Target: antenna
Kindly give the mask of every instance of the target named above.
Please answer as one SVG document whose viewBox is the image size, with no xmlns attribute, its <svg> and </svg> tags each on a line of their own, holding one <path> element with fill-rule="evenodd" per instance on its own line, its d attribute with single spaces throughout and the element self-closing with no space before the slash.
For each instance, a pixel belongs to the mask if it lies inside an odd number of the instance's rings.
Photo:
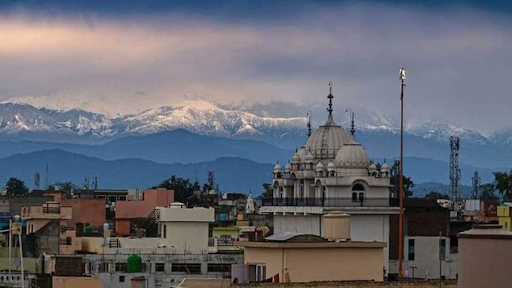
<svg viewBox="0 0 512 288">
<path fill-rule="evenodd" d="M 40 175 L 37 171 L 34 176 L 34 189 L 36 190 L 40 190 Z"/>
<path fill-rule="evenodd" d="M 311 127 L 311 122 L 312 112 L 310 109 L 307 113 L 308 119 L 307 127 L 308 131 L 308 138 L 310 137 L 312 133 L 310 132 L 312 132 Z"/>
<path fill-rule="evenodd" d="M 329 95 L 326 97 L 329 99 L 329 103 L 328 107 L 329 106 L 327 110 L 329 113 L 329 115 L 332 115 L 333 110 L 332 105 L 332 98 L 333 100 L 332 89 L 333 83 L 331 80 L 329 83 Z"/>
<path fill-rule="evenodd" d="M 355 115 L 351 108 L 347 108 L 346 111 L 346 113 L 350 111 L 351 115 L 350 114 L 351 118 L 351 129 L 350 131 L 352 136 L 354 137 L 355 135 Z"/>
<path fill-rule="evenodd" d="M 451 151 L 450 156 L 450 191 L 452 196 L 453 208 L 454 212 L 459 212 L 460 208 L 460 186 L 461 172 L 459 162 L 460 138 L 456 136 L 450 136 L 450 147 Z"/>
<path fill-rule="evenodd" d="M 478 170 L 474 172 L 474 177 L 472 177 L 473 191 L 473 198 L 478 200 L 479 188 L 481 182 L 481 178 L 480 178 Z"/>
</svg>

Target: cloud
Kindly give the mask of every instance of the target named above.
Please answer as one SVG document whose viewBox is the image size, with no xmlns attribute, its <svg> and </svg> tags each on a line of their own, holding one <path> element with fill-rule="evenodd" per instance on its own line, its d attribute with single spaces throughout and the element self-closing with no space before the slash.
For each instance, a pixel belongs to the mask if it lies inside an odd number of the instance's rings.
<svg viewBox="0 0 512 288">
<path fill-rule="evenodd" d="M 407 122 L 440 120 L 466 127 L 489 131 L 507 127 L 512 120 L 512 115 L 508 110 L 512 103 L 507 83 L 512 71 L 512 26 L 508 17 L 492 12 L 460 7 L 439 10 L 413 7 L 353 3 L 336 5 L 312 4 L 293 9 L 284 19 L 263 16 L 235 20 L 182 13 L 166 13 L 148 16 L 114 17 L 87 15 L 83 17 L 33 15 L 27 12 L 8 15 L 0 19 L 0 64 L 0 98 L 23 99 L 36 104 L 68 108 L 75 106 L 111 114 L 135 112 L 189 98 L 201 98 L 224 103 L 241 101 L 250 102 L 278 100 L 305 103 L 325 102 L 328 81 L 335 81 L 336 100 L 343 107 L 374 109 L 381 113 L 396 116 L 398 112 L 398 68 L 405 66 L 409 72 L 406 100 Z"/>
</svg>

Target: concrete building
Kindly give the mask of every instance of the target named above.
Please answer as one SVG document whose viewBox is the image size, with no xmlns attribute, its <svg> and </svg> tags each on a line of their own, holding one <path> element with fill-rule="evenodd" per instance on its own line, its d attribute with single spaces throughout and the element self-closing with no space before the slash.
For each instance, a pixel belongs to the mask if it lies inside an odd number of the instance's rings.
<svg viewBox="0 0 512 288">
<path fill-rule="evenodd" d="M 52 276 L 52 288 L 101 288 L 105 287 L 101 278 L 84 277 L 80 277 Z"/>
<path fill-rule="evenodd" d="M 510 270 L 512 266 L 512 232 L 503 230 L 499 225 L 480 225 L 468 231 L 463 232 L 459 234 L 459 270 L 458 287 L 471 288 L 481 288 L 479 287 L 493 288 L 510 287 L 512 282 L 512 274 Z"/>
<path fill-rule="evenodd" d="M 127 236 L 131 234 L 130 231 L 135 220 L 140 219 L 145 219 L 153 212 L 156 207 L 165 207 L 174 202 L 174 190 L 158 189 L 155 190 L 143 190 L 138 192 L 137 197 L 129 197 L 128 199 L 121 201 L 118 200 L 115 205 L 115 213 L 116 235 L 121 236 Z"/>
<path fill-rule="evenodd" d="M 504 203 L 504 205 L 498 207 L 497 216 L 498 214 L 499 225 L 501 225 L 503 229 L 508 231 L 512 231 L 512 203 Z"/>
<path fill-rule="evenodd" d="M 373 241 L 389 243 L 389 216 L 400 213 L 398 207 L 390 197 L 390 167 L 385 163 L 377 165 L 371 161 L 368 154 L 361 144 L 356 142 L 354 134 L 348 134 L 343 127 L 336 124 L 333 119 L 332 94 L 328 94 L 329 102 L 328 115 L 325 124 L 319 127 L 309 138 L 305 146 L 297 151 L 290 161 L 284 168 L 278 163 L 274 168 L 273 191 L 273 198 L 264 198 L 259 213 L 269 213 L 274 215 L 274 233 L 287 233 L 285 232 L 312 234 L 322 236 L 325 229 L 322 225 L 322 216 L 336 210 L 342 211 L 351 215 L 351 232 L 353 241 Z M 388 270 L 388 247 L 384 251 L 386 271 Z"/>
<path fill-rule="evenodd" d="M 439 279 L 440 276 L 448 279 L 456 279 L 457 275 L 457 250 L 453 247 L 450 235 L 450 213 L 449 208 L 443 207 L 436 202 L 428 199 L 420 198 L 406 198 L 404 201 L 405 215 L 404 230 L 404 273 L 407 278 L 434 279 Z M 398 215 L 393 215 L 390 220 L 391 227 L 390 246 L 390 261 L 389 274 L 398 275 Z"/>
<path fill-rule="evenodd" d="M 281 282 L 341 281 L 354 281 L 358 280 L 383 281 L 384 274 L 383 267 L 383 250 L 386 244 L 382 242 L 330 242 L 320 236 L 309 234 L 302 234 L 286 233 L 284 234 L 275 234 L 269 237 L 263 242 L 237 242 L 236 244 L 244 247 L 244 264 L 255 269 L 257 264 L 266 275 L 262 278 L 272 278 Z"/>
<path fill-rule="evenodd" d="M 71 207 L 72 209 L 72 218 L 66 222 L 69 227 L 77 228 L 77 230 L 82 230 L 85 226 L 101 227 L 105 223 L 106 219 L 105 199 L 82 199 L 78 198 L 70 199 L 63 198 L 61 201 L 62 206 Z"/>
<path fill-rule="evenodd" d="M 22 208 L 21 218 L 26 221 L 27 228 L 26 230 L 26 234 L 33 233 L 37 231 L 42 228 L 50 222 L 54 220 L 58 221 L 61 226 L 67 227 L 68 223 L 67 221 L 72 219 L 72 207 L 67 206 L 63 206 L 59 203 L 55 202 L 47 202 L 39 206 L 28 206 Z"/>
<path fill-rule="evenodd" d="M 181 203 L 173 203 L 168 207 L 158 207 L 159 215 L 159 233 L 160 237 L 164 242 L 167 247 L 171 247 L 180 253 L 208 253 L 209 223 L 214 222 L 214 209 L 210 208 L 202 208 L 198 207 L 192 208 L 187 208 Z"/>
</svg>

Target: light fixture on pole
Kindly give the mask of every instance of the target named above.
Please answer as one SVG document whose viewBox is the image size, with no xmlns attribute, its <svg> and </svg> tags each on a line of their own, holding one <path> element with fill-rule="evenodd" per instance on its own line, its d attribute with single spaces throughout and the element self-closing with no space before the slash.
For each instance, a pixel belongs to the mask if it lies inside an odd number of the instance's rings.
<svg viewBox="0 0 512 288">
<path fill-rule="evenodd" d="M 399 78 L 401 81 L 401 98 L 400 96 L 401 104 L 401 131 L 400 135 L 401 139 L 400 144 L 400 165 L 399 186 L 400 184 L 399 195 L 400 210 L 399 219 L 399 277 L 402 278 L 403 276 L 403 270 L 404 248 L 404 211 L 404 187 L 403 164 L 404 138 L 403 124 L 404 122 L 404 103 L 403 103 L 405 82 L 406 78 L 406 71 L 403 67 L 399 71 Z"/>
</svg>

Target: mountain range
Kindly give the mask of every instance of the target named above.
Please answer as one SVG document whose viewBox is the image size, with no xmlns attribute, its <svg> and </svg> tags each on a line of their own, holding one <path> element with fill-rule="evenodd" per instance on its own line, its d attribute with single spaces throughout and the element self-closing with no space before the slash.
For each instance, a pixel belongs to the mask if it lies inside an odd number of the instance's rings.
<svg viewBox="0 0 512 288">
<path fill-rule="evenodd" d="M 29 188 L 34 188 L 34 172 L 39 170 L 41 177 L 41 187 L 45 187 L 46 178 L 45 169 L 48 164 L 48 183 L 70 181 L 75 184 L 81 186 L 86 178 L 98 177 L 98 187 L 114 189 L 146 189 L 156 185 L 173 175 L 189 178 L 193 181 L 197 180 L 201 183 L 205 183 L 208 171 L 215 171 L 215 179 L 223 191 L 248 193 L 253 191 L 260 195 L 262 184 L 271 180 L 272 174 L 272 165 L 259 163 L 237 157 L 222 157 L 212 161 L 208 161 L 191 164 L 163 164 L 141 159 L 125 159 L 109 161 L 68 152 L 57 150 L 47 150 L 15 155 L 0 159 L 0 166 L 7 169 L 0 169 L 0 179 L 7 179 L 12 176 L 23 180 Z"/>
<path fill-rule="evenodd" d="M 287 118 L 274 117 L 283 105 L 274 103 L 269 106 L 226 107 L 202 101 L 187 101 L 178 105 L 161 107 L 133 115 L 110 117 L 102 114 L 76 109 L 66 111 L 35 107 L 28 104 L 14 103 L 0 103 L 0 157 L 6 159 L 28 155 L 33 158 L 48 150 L 104 161 L 103 166 L 114 165 L 121 161 L 148 161 L 154 165 L 204 165 L 209 162 L 214 163 L 220 159 L 245 159 L 256 165 L 268 165 L 277 161 L 284 163 L 291 158 L 295 149 L 303 145 L 307 139 L 307 117 L 288 117 L 294 114 L 284 113 Z M 492 171 L 505 170 L 511 166 L 512 152 L 512 130 L 502 131 L 486 136 L 477 131 L 440 123 L 425 123 L 407 126 L 405 136 L 406 174 L 410 175 L 416 183 L 429 182 L 448 183 L 449 136 L 455 135 L 461 138 L 460 158 L 462 165 L 463 183 L 469 184 L 474 171 L 478 169 L 486 181 L 492 181 Z M 358 112 L 356 126 L 356 140 L 364 145 L 369 153 L 376 161 L 391 160 L 399 155 L 399 130 L 394 119 L 372 112 L 363 110 Z M 79 175 L 68 175 L 74 179 L 92 175 L 87 165 L 75 170 Z M 35 172 L 43 170 L 30 167 L 33 160 L 28 159 L 25 178 L 30 182 Z M 235 176 L 234 166 L 225 161 L 216 168 Z M 347 118 L 340 112 L 336 121 L 348 128 Z M 255 169 L 263 174 L 254 177 L 269 180 L 268 171 Z M 257 185 L 243 186 L 245 190 L 261 189 L 261 182 Z M 2 166 L 8 172 L 15 172 L 11 166 Z M 135 187 L 140 187 L 152 181 L 143 181 Z M 322 120 L 317 120 L 312 126 L 322 125 Z M 235 189 L 229 181 L 224 184 Z M 108 175 L 114 179 L 121 179 L 113 175 Z"/>
</svg>

